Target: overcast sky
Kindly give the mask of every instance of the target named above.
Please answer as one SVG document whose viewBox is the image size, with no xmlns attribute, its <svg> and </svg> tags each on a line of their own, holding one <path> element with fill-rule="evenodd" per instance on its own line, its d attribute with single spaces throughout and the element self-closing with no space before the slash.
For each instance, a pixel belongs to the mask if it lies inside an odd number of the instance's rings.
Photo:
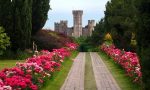
<svg viewBox="0 0 150 90">
<path fill-rule="evenodd" d="M 88 21 L 89 20 L 93 19 L 97 22 L 103 17 L 104 17 L 105 6 L 108 0 L 52 0 L 50 1 L 50 5 L 52 9 L 52 10 L 49 11 L 48 15 L 48 19 L 44 27 L 45 28 L 50 29 L 48 28 L 53 29 L 54 29 L 54 22 L 59 22 L 61 20 L 68 20 L 68 26 L 71 27 L 73 26 L 73 19 L 72 10 L 83 10 L 83 26 L 87 25 Z"/>
</svg>

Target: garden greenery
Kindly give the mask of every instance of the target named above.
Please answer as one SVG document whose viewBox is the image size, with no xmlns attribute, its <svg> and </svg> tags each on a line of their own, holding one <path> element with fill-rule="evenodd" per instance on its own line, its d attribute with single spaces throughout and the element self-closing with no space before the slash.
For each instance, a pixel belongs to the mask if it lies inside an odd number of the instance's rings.
<svg viewBox="0 0 150 90">
<path fill-rule="evenodd" d="M 2 27 L 0 27 L 0 55 L 2 55 L 4 50 L 6 50 L 6 47 L 10 45 L 9 39 L 10 39 L 4 31 L 4 28 Z"/>
</svg>

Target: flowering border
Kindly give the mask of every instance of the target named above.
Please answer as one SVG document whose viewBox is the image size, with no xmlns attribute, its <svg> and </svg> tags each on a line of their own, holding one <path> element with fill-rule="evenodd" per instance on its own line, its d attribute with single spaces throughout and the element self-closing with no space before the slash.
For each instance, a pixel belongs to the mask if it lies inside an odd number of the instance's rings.
<svg viewBox="0 0 150 90">
<path fill-rule="evenodd" d="M 127 75 L 132 78 L 133 78 L 133 82 L 140 82 L 141 80 L 142 75 L 141 71 L 141 67 L 139 61 L 139 59 L 136 53 L 131 52 L 127 52 L 123 50 L 121 50 L 117 48 L 113 45 L 108 45 L 104 43 L 104 44 L 101 45 L 101 50 L 103 51 L 110 57 L 125 70 Z"/>
<path fill-rule="evenodd" d="M 16 63 L 16 66 L 12 68 L 6 68 L 1 71 L 0 72 L 0 90 L 38 90 L 46 80 L 46 79 L 50 77 L 53 72 L 60 70 L 61 63 L 63 62 L 65 57 L 69 57 L 70 56 L 72 51 L 76 50 L 78 45 L 74 43 L 67 43 L 65 47 L 58 49 L 53 49 L 52 53 L 47 50 L 42 50 L 38 55 L 34 55 L 34 56 L 27 59 L 26 60 L 24 63 Z"/>
</svg>

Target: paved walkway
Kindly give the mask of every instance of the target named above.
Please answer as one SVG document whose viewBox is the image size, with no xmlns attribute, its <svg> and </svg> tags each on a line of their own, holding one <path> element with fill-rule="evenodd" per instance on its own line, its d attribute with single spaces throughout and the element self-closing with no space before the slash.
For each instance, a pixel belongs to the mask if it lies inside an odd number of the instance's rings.
<svg viewBox="0 0 150 90">
<path fill-rule="evenodd" d="M 79 53 L 79 54 L 75 59 L 73 65 L 74 66 L 72 66 L 67 78 L 66 79 L 63 85 L 60 90 L 84 90 L 84 78 L 85 64 L 85 53 Z"/>
<path fill-rule="evenodd" d="M 108 70 L 104 63 L 100 57 L 97 53 L 90 53 L 92 61 L 94 76 L 95 74 L 96 85 L 97 83 L 97 89 L 100 90 L 121 90 L 114 79 L 111 74 Z"/>
<path fill-rule="evenodd" d="M 99 55 L 97 53 L 91 52 L 90 54 L 92 62 L 93 70 L 96 82 L 97 90 L 121 90 L 114 79 L 111 74 L 108 70 L 104 63 L 101 59 Z M 79 54 L 75 59 L 67 78 L 66 79 L 63 85 L 60 90 L 84 90 L 84 82 L 85 60 L 85 54 L 87 53 L 79 53 Z"/>
</svg>

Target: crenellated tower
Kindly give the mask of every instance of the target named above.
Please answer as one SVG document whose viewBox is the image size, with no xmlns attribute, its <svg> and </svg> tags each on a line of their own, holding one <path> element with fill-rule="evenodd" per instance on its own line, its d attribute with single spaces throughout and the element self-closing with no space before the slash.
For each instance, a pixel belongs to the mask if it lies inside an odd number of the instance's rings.
<svg viewBox="0 0 150 90">
<path fill-rule="evenodd" d="M 91 36 L 94 29 L 95 24 L 95 20 L 88 20 L 88 28 L 89 36 Z"/>
<path fill-rule="evenodd" d="M 61 20 L 61 21 L 54 24 L 55 26 L 55 31 L 60 33 L 67 34 L 68 25 L 68 21 L 66 20 Z"/>
<path fill-rule="evenodd" d="M 74 24 L 73 29 L 74 33 L 73 31 L 73 36 L 77 38 L 78 37 L 82 36 L 82 19 L 83 11 L 81 10 L 73 10 L 72 14 L 73 12 L 73 20 Z"/>
<path fill-rule="evenodd" d="M 55 26 L 54 29 L 56 32 L 59 32 L 59 28 L 60 24 L 57 22 L 55 22 L 54 25 Z"/>
</svg>

